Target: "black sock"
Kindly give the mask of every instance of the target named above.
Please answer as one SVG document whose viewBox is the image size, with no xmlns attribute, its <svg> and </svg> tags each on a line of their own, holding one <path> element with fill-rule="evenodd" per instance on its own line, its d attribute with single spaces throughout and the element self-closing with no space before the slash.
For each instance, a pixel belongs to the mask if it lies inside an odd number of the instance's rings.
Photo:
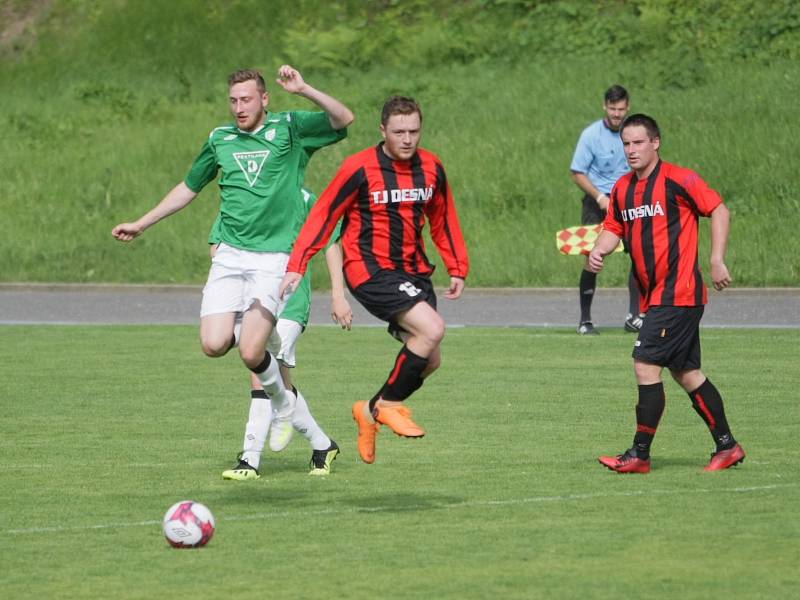
<svg viewBox="0 0 800 600">
<path fill-rule="evenodd" d="M 629 298 L 629 313 L 635 317 L 639 314 L 640 310 L 639 303 L 639 289 L 637 281 L 634 275 L 633 269 L 631 269 L 628 280 Z"/>
<path fill-rule="evenodd" d="M 591 307 L 596 287 L 596 282 L 597 274 L 584 269 L 582 270 L 579 284 L 580 304 L 581 315 L 580 322 L 591 321 Z"/>
<path fill-rule="evenodd" d="M 423 382 L 422 373 L 428 365 L 428 359 L 411 352 L 405 344 L 401 349 L 396 358 L 394 366 L 380 393 L 381 397 L 387 400 L 404 400 L 420 387 Z"/>
<path fill-rule="evenodd" d="M 251 390 L 251 399 L 255 399 L 257 398 L 264 399 L 268 399 L 268 397 L 266 393 L 263 389 L 255 389 Z"/>
<path fill-rule="evenodd" d="M 730 449 L 737 444 L 731 433 L 725 414 L 723 401 L 718 389 L 707 379 L 697 389 L 689 393 L 693 408 L 706 424 L 717 447 L 717 451 Z"/>
<path fill-rule="evenodd" d="M 642 459 L 648 459 L 652 442 L 665 406 L 665 399 L 663 383 L 658 383 L 638 386 L 638 403 L 636 407 L 636 415 L 637 427 L 633 442 L 638 457 Z"/>
<path fill-rule="evenodd" d="M 404 400 L 420 387 L 423 383 L 422 373 L 428 365 L 428 359 L 419 356 L 410 351 L 405 344 L 398 354 L 391 372 L 387 380 L 379 392 L 370 400 L 369 405 L 370 410 L 374 411 L 375 404 L 379 398 L 396 401 Z"/>
</svg>

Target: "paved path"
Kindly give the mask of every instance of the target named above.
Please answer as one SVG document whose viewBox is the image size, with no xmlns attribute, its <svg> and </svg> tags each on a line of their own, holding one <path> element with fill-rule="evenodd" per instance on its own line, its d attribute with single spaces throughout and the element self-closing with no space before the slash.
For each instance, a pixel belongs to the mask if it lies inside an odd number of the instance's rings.
<svg viewBox="0 0 800 600">
<path fill-rule="evenodd" d="M 197 324 L 201 292 L 200 286 L 101 285 L 43 284 L 0 284 L 0 324 Z M 500 289 L 469 289 L 458 301 L 446 301 L 440 292 L 439 306 L 449 326 L 575 327 L 579 316 L 577 289 L 552 288 Z M 732 288 L 721 292 L 709 291 L 710 300 L 703 321 L 704 327 L 800 328 L 800 288 L 775 288 L 741 289 Z M 600 327 L 621 327 L 627 305 L 627 290 L 602 288 L 597 291 L 593 312 L 595 324 Z M 330 324 L 328 293 L 314 293 L 311 324 Z M 351 301 L 357 325 L 379 326 L 380 322 L 369 315 L 355 301 Z"/>
</svg>

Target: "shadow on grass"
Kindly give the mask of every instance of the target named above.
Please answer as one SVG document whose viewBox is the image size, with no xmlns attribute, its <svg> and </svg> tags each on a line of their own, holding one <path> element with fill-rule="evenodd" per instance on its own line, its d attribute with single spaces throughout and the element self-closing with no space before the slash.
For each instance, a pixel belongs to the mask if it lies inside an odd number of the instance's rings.
<svg viewBox="0 0 800 600">
<path fill-rule="evenodd" d="M 710 459 L 711 453 L 704 453 L 692 456 L 668 457 L 660 458 L 656 456 L 651 458 L 651 467 L 652 471 L 670 471 L 678 469 L 682 470 L 693 469 L 699 472 L 707 465 Z"/>
<path fill-rule="evenodd" d="M 432 494 L 401 493 L 397 494 L 375 495 L 368 498 L 360 497 L 343 498 L 341 502 L 353 508 L 357 511 L 366 513 L 375 512 L 414 512 L 435 510 L 463 503 L 466 500 L 462 497 Z"/>
</svg>

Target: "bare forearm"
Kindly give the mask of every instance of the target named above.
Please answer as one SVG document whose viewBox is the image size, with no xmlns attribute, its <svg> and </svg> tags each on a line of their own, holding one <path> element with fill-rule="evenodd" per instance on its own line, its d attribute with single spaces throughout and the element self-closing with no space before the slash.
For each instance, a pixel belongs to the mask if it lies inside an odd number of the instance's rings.
<svg viewBox="0 0 800 600">
<path fill-rule="evenodd" d="M 163 219 L 180 210 L 186 206 L 195 198 L 197 194 L 187 187 L 184 182 L 180 182 L 152 209 L 138 219 L 137 223 L 141 226 L 142 230 L 146 229 Z"/>
<path fill-rule="evenodd" d="M 342 267 L 343 269 L 343 255 L 340 245 L 337 243 L 331 245 L 326 251 L 325 255 L 331 283 L 331 294 L 333 298 L 344 297 L 344 287 L 345 289 Z"/>
<path fill-rule="evenodd" d="M 729 211 L 724 204 L 720 204 L 711 214 L 711 250 L 710 263 L 724 263 L 728 240 L 730 216 Z"/>
<path fill-rule="evenodd" d="M 604 256 L 609 254 L 615 250 L 619 243 L 620 239 L 617 235 L 605 230 L 603 230 L 598 237 L 597 241 L 595 243 L 594 247 L 600 255 Z"/>
<path fill-rule="evenodd" d="M 581 190 L 587 195 L 595 199 L 601 194 L 601 191 L 595 187 L 584 173 L 576 172 L 572 171 L 572 179 Z"/>
<path fill-rule="evenodd" d="M 298 94 L 310 100 L 316 104 L 326 112 L 332 127 L 337 130 L 343 129 L 352 123 L 354 119 L 353 113 L 343 103 L 329 95 L 322 92 L 311 86 L 306 84 L 302 90 L 298 91 Z"/>
<path fill-rule="evenodd" d="M 603 269 L 604 263 L 604 257 L 615 249 L 619 242 L 619 237 L 611 232 L 603 230 L 600 234 L 595 244 L 589 254 L 587 263 L 588 269 L 592 272 L 598 273 Z"/>
</svg>

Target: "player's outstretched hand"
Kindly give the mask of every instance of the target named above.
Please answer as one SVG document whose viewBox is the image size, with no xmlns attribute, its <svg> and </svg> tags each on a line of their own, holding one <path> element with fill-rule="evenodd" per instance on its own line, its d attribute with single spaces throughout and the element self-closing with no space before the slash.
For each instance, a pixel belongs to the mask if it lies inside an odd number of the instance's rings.
<svg viewBox="0 0 800 600">
<path fill-rule="evenodd" d="M 350 330 L 353 319 L 353 315 L 351 307 L 346 298 L 342 297 L 336 297 L 332 299 L 331 316 L 333 321 L 341 326 L 342 329 Z"/>
<path fill-rule="evenodd" d="M 300 72 L 289 65 L 282 65 L 278 71 L 278 78 L 276 82 L 283 87 L 284 90 L 290 93 L 295 94 L 301 91 L 306 85 Z"/>
<path fill-rule="evenodd" d="M 462 294 L 465 286 L 465 281 L 463 278 L 451 276 L 450 281 L 450 286 L 444 294 L 446 298 L 451 299 L 455 299 L 459 298 Z"/>
<path fill-rule="evenodd" d="M 723 262 L 711 264 L 711 273 L 713 285 L 716 290 L 721 291 L 730 285 L 732 280 L 726 265 Z"/>
<path fill-rule="evenodd" d="M 287 292 L 290 294 L 296 290 L 303 277 L 300 273 L 292 272 L 287 272 L 284 276 L 279 289 L 279 296 L 282 300 L 286 296 Z"/>
<path fill-rule="evenodd" d="M 111 233 L 113 237 L 120 241 L 125 242 L 131 241 L 143 233 L 143 229 L 135 223 L 121 223 L 114 227 Z"/>
</svg>

